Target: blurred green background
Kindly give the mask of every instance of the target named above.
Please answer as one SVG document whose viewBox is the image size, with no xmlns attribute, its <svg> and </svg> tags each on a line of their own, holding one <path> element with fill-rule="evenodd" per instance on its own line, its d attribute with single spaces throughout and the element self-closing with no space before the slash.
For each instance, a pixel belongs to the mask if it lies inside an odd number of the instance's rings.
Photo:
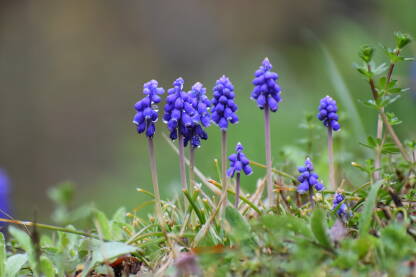
<svg viewBox="0 0 416 277">
<path fill-rule="evenodd" d="M 316 112 L 319 99 L 328 94 L 337 99 L 342 112 L 342 132 L 338 134 L 337 159 L 344 171 L 340 174 L 355 185 L 366 177 L 349 166 L 350 162 L 365 159 L 369 154 L 357 143 L 375 132 L 376 114 L 358 102 L 369 98 L 368 86 L 352 66 L 358 59 L 357 52 L 361 44 L 383 44 L 393 46 L 393 31 L 401 31 L 416 35 L 416 0 L 379 0 L 367 1 L 351 0 L 271 1 L 214 0 L 210 1 L 183 0 L 167 1 L 158 0 L 134 1 L 90 0 L 51 1 L 0 1 L 0 166 L 7 170 L 13 182 L 12 194 L 15 217 L 24 219 L 33 217 L 35 211 L 40 219 L 46 220 L 53 207 L 45 193 L 48 188 L 66 180 L 75 182 L 77 190 L 77 203 L 91 202 L 111 213 L 119 206 L 136 207 L 147 198 L 135 191 L 135 187 L 151 188 L 145 137 L 136 134 L 132 119 L 134 112 L 133 105 L 141 96 L 142 83 L 156 78 L 166 90 L 178 76 L 184 77 L 186 90 L 199 80 L 208 88 L 210 97 L 215 80 L 226 73 L 235 85 L 240 123 L 229 129 L 229 151 L 239 140 L 245 145 L 247 157 L 264 163 L 264 151 L 262 114 L 250 99 L 252 76 L 265 56 L 269 57 L 280 77 L 283 101 L 278 112 L 272 115 L 272 145 L 275 165 L 280 168 L 284 165 L 283 149 L 299 163 L 308 154 L 318 160 L 325 159 L 325 131 L 321 128 L 316 129 L 317 143 L 309 154 L 299 141 L 309 134 L 299 127 L 307 112 Z M 399 67 L 395 76 L 405 86 L 410 86 L 412 91 L 391 107 L 405 123 L 396 127 L 402 137 L 415 137 L 416 99 L 416 64 L 406 63 Z M 177 156 L 159 134 L 155 142 L 163 197 L 170 197 L 180 189 Z M 219 130 L 212 125 L 208 130 L 210 138 L 197 152 L 197 166 L 209 176 L 216 177 L 212 159 L 219 157 Z M 243 187 L 249 191 L 253 189 L 258 178 L 264 174 L 263 170 L 255 168 L 255 174 L 242 180 Z M 159 121 L 157 133 L 166 132 L 166 127 Z M 415 56 L 416 47 L 414 43 L 406 54 Z M 382 59 L 382 51 L 378 47 L 378 60 Z M 320 172 L 325 181 L 327 172 Z"/>
</svg>

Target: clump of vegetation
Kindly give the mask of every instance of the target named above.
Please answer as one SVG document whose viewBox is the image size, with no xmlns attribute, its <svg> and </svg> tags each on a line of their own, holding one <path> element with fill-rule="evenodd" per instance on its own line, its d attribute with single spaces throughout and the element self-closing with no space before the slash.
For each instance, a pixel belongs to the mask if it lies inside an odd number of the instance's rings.
<svg viewBox="0 0 416 277">
<path fill-rule="evenodd" d="M 363 184 L 348 184 L 336 170 L 337 153 L 333 151 L 333 130 L 342 133 L 337 104 L 329 95 L 320 100 L 317 117 L 307 116 L 305 127 L 319 133 L 313 121 L 322 120 L 322 131 L 328 133 L 328 148 L 322 147 L 319 155 L 328 154 L 328 185 L 319 179 L 319 168 L 314 168 L 310 151 L 314 142 L 313 133 L 306 141 L 305 164 L 297 168 L 290 166 L 283 170 L 272 167 L 269 112 L 277 112 L 282 98 L 277 74 L 271 71 L 272 66 L 267 57 L 254 75 L 252 97 L 264 113 L 265 125 L 265 165 L 248 159 L 240 142 L 227 163 L 227 135 L 230 125 L 238 122 L 234 88 L 230 80 L 224 75 L 217 81 L 213 90 L 213 99 L 209 101 L 202 83 L 196 83 L 190 92 L 184 91 L 184 79 L 178 78 L 169 89 L 163 116 L 171 135 L 165 139 L 179 155 L 182 195 L 177 198 L 165 200 L 160 198 L 157 167 L 153 137 L 158 134 L 155 123 L 159 116 L 157 104 L 161 102 L 164 91 L 155 80 L 145 83 L 143 91 L 145 97 L 134 106 L 137 112 L 134 118 L 138 133 L 144 133 L 148 141 L 150 167 L 154 192 L 137 189 L 148 196 L 155 209 L 155 215 L 139 216 L 136 210 L 131 211 L 121 208 L 110 218 L 93 206 L 84 206 L 72 211 L 69 205 L 74 190 L 68 183 L 49 192 L 57 206 L 53 219 L 64 227 L 7 219 L 0 220 L 12 224 L 8 230 L 7 240 L 0 234 L 0 276 L 266 276 L 416 276 L 416 140 L 401 141 L 393 127 L 402 122 L 388 109 L 405 91 L 393 77 L 395 68 L 400 62 L 411 60 L 402 55 L 402 51 L 411 41 L 410 35 L 395 33 L 395 48 L 384 48 L 389 63 L 375 64 L 373 47 L 365 46 L 358 53 L 362 63 L 356 67 L 368 83 L 371 99 L 364 104 L 378 112 L 377 136 L 369 136 L 367 142 L 361 144 L 374 151 L 374 158 L 361 162 L 353 162 L 352 166 L 368 175 L 368 180 Z M 195 151 L 208 137 L 206 130 L 212 120 L 222 131 L 221 147 L 222 155 L 217 178 L 209 178 L 199 171 L 194 159 Z M 242 173 L 250 175 L 253 170 L 265 171 L 265 177 L 259 180 L 254 193 L 248 194 L 240 188 Z M 84 232 L 73 226 L 74 221 L 86 225 Z M 188 161 L 184 150 L 188 145 L 190 149 Z M 186 168 L 187 164 L 189 168 L 188 183 Z M 179 143 L 177 147 L 172 141 L 177 139 Z M 18 230 L 15 225 L 25 227 Z"/>
</svg>

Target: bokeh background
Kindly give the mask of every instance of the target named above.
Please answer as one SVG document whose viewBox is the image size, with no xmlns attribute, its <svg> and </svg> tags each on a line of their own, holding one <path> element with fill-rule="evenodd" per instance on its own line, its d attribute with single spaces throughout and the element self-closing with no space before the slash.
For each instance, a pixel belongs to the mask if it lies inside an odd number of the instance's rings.
<svg viewBox="0 0 416 277">
<path fill-rule="evenodd" d="M 120 206 L 134 208 L 147 198 L 135 191 L 135 187 L 151 188 L 145 137 L 137 135 L 131 121 L 134 114 L 133 104 L 141 97 L 142 83 L 156 78 L 166 90 L 179 75 L 185 79 L 187 90 L 197 81 L 203 82 L 210 94 L 216 79 L 226 73 L 235 84 L 240 123 L 230 128 L 230 151 L 239 140 L 245 145 L 247 155 L 254 160 L 264 162 L 263 122 L 261 113 L 250 99 L 252 75 L 265 56 L 269 57 L 280 76 L 283 100 L 279 112 L 272 115 L 272 141 L 275 166 L 284 166 L 285 155 L 301 161 L 307 153 L 320 159 L 324 154 L 324 129 L 316 128 L 317 144 L 311 154 L 307 152 L 300 141 L 310 134 L 299 127 L 307 113 L 315 112 L 319 99 L 329 93 L 337 100 L 343 111 L 343 130 L 337 137 L 343 142 L 337 158 L 353 186 L 364 175 L 349 167 L 350 161 L 368 158 L 368 154 L 358 143 L 375 131 L 376 114 L 358 102 L 369 98 L 368 86 L 351 65 L 358 60 L 357 51 L 361 45 L 382 43 L 393 47 L 393 32 L 399 30 L 416 36 L 416 0 L 376 0 L 370 1 L 348 0 L 267 0 L 257 1 L 235 0 L 183 0 L 167 1 L 159 0 L 117 1 L 106 0 L 40 1 L 0 1 L 0 167 L 6 170 L 12 181 L 13 212 L 17 218 L 31 219 L 36 211 L 39 218 L 46 221 L 53 207 L 46 194 L 47 189 L 65 180 L 75 183 L 77 193 L 75 206 L 90 201 L 110 213 Z M 395 76 L 405 86 L 412 90 L 391 108 L 405 122 L 396 129 L 401 136 L 415 137 L 416 102 L 414 95 L 416 88 L 416 66 L 410 62 L 399 66 Z M 163 197 L 170 197 L 180 189 L 177 156 L 159 134 L 155 140 Z M 210 138 L 197 152 L 197 165 L 209 176 L 216 176 L 213 159 L 219 157 L 219 130 L 213 126 L 208 129 Z M 243 179 L 243 187 L 250 192 L 263 171 L 255 168 L 255 175 Z M 415 56 L 416 48 L 414 43 L 405 54 Z M 159 121 L 158 132 L 166 132 L 165 126 Z M 379 47 L 377 60 L 384 57 Z"/>
</svg>

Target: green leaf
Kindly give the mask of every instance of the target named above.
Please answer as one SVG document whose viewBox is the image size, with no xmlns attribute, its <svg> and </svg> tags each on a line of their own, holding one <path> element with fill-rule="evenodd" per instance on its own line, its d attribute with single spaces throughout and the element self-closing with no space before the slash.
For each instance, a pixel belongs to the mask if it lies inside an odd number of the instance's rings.
<svg viewBox="0 0 416 277">
<path fill-rule="evenodd" d="M 15 277 L 24 265 L 27 262 L 28 258 L 26 254 L 17 254 L 12 256 L 11 256 L 7 259 L 6 264 L 5 276 L 8 277 Z"/>
<path fill-rule="evenodd" d="M 48 194 L 49 198 L 55 202 L 56 204 L 65 206 L 69 204 L 72 200 L 74 195 L 75 190 L 73 184 L 69 182 L 65 182 L 65 183 L 60 184 L 48 190 Z"/>
<path fill-rule="evenodd" d="M 261 222 L 267 230 L 275 230 L 284 231 L 290 235 L 291 233 L 304 235 L 304 237 L 311 238 L 313 236 L 309 227 L 306 221 L 302 219 L 292 215 L 278 215 L 280 216 L 272 215 L 265 215 L 261 218 Z"/>
<path fill-rule="evenodd" d="M 0 276 L 4 276 L 5 274 L 6 256 L 6 244 L 5 239 L 3 233 L 0 232 Z"/>
<path fill-rule="evenodd" d="M 311 229 L 316 239 L 321 245 L 325 247 L 330 248 L 332 247 L 330 238 L 328 232 L 328 228 L 326 218 L 326 214 L 322 209 L 316 208 L 318 209 L 315 209 L 311 217 Z"/>
<path fill-rule="evenodd" d="M 25 232 L 13 226 L 10 226 L 9 228 L 9 232 L 12 236 L 18 243 L 21 248 L 27 252 L 30 253 L 32 252 L 33 248 L 30 236 Z"/>
<path fill-rule="evenodd" d="M 55 271 L 54 266 L 52 263 L 46 256 L 42 255 L 40 259 L 40 269 L 42 273 L 43 273 L 45 277 L 54 277 L 55 275 Z"/>
<path fill-rule="evenodd" d="M 372 185 L 369 194 L 368 194 L 364 204 L 363 210 L 359 219 L 359 234 L 362 236 L 367 234 L 369 230 L 371 225 L 372 219 L 373 210 L 376 204 L 376 201 L 377 193 L 382 184 L 382 180 L 381 180 L 373 184 Z"/>
<path fill-rule="evenodd" d="M 403 33 L 399 32 L 395 32 L 394 34 L 396 42 L 396 47 L 400 49 L 404 48 L 404 47 L 412 41 L 412 37 L 408 34 Z"/>
<path fill-rule="evenodd" d="M 92 241 L 92 257 L 82 272 L 82 276 L 85 277 L 91 269 L 95 267 L 97 264 L 105 262 L 113 259 L 119 256 L 124 255 L 135 252 L 139 249 L 138 248 L 124 243 L 118 242 L 108 242 Z"/>
<path fill-rule="evenodd" d="M 240 214 L 238 210 L 233 207 L 229 206 L 227 206 L 225 210 L 225 217 L 232 229 L 235 239 L 240 241 L 251 237 L 251 230 L 250 226 L 244 217 Z"/>
<path fill-rule="evenodd" d="M 111 227 L 110 223 L 108 219 L 104 213 L 98 210 L 95 210 L 94 212 L 96 221 L 98 226 L 96 227 L 99 229 L 99 233 L 102 235 L 105 240 L 111 240 L 112 236 L 111 235 Z"/>
<path fill-rule="evenodd" d="M 359 54 L 360 57 L 364 62 L 369 63 L 372 59 L 374 52 L 374 48 L 367 45 L 365 45 L 361 47 Z"/>
</svg>

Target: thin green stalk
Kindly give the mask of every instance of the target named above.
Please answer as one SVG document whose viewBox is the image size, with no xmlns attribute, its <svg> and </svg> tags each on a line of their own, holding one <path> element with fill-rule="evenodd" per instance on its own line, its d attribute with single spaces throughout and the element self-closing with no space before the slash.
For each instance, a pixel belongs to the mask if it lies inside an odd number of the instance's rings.
<svg viewBox="0 0 416 277">
<path fill-rule="evenodd" d="M 154 150 L 154 146 L 153 139 L 154 138 L 150 137 L 148 139 L 149 156 L 150 162 L 151 174 L 154 192 L 155 200 L 155 208 L 157 217 L 160 225 L 164 228 L 165 224 L 162 214 L 160 195 L 158 184 L 158 180 L 156 162 Z"/>
<path fill-rule="evenodd" d="M 190 152 L 189 153 L 189 170 L 190 188 L 190 192 L 192 192 L 193 188 L 195 185 L 194 174 L 195 156 L 195 149 L 191 144 L 189 147 Z"/>
<path fill-rule="evenodd" d="M 98 236 L 94 235 L 84 232 L 71 229 L 62 227 L 45 224 L 30 222 L 32 221 L 24 221 L 1 218 L 0 217 L 0 222 L 4 222 L 14 224 L 26 226 L 29 226 L 38 228 L 50 230 L 59 232 L 70 233 L 87 237 L 99 240 L 100 239 Z"/>
<path fill-rule="evenodd" d="M 180 175 L 181 178 L 182 188 L 186 190 L 187 188 L 186 174 L 185 167 L 184 145 L 184 139 L 183 135 L 179 134 L 178 142 L 179 156 Z"/>
<path fill-rule="evenodd" d="M 239 199 L 240 199 L 248 205 L 258 213 L 260 214 L 262 213 L 260 209 L 252 202 L 244 196 L 240 194 Z M 209 180 L 212 184 L 221 189 L 223 189 L 222 185 L 217 182 L 214 180 Z M 232 194 L 235 195 L 236 193 L 236 192 L 230 189 L 228 189 L 227 192 Z"/>
<path fill-rule="evenodd" d="M 278 170 L 274 168 L 272 168 L 272 172 L 283 177 L 285 177 L 296 183 L 299 183 L 297 179 L 293 176 L 285 172 Z M 267 168 L 266 165 L 250 160 L 250 164 L 254 166 L 256 166 L 262 168 Z"/>
<path fill-rule="evenodd" d="M 312 210 L 315 206 L 315 203 L 313 197 L 313 187 L 311 186 L 309 186 L 309 200 L 311 204 Z"/>
<path fill-rule="evenodd" d="M 167 234 L 167 229 L 168 231 L 167 225 L 163 217 L 159 190 L 158 183 L 157 171 L 155 154 L 154 150 L 153 137 L 149 137 L 148 140 L 149 155 L 151 171 L 152 180 L 155 198 L 155 203 L 156 215 L 164 236 L 169 247 L 173 252 L 173 255 L 176 256 L 175 251 L 173 247 Z"/>
<path fill-rule="evenodd" d="M 264 109 L 265 134 L 265 141 L 266 163 L 266 169 L 267 169 L 266 173 L 267 189 L 268 203 L 268 207 L 270 208 L 274 205 L 274 201 L 275 197 L 273 189 L 272 170 L 271 144 L 270 123 L 270 111 L 268 105 L 266 105 Z M 276 205 L 278 206 L 279 197 L 276 197 Z"/>
<path fill-rule="evenodd" d="M 163 237 L 166 235 L 162 232 L 152 232 L 150 233 L 146 233 L 136 237 L 135 240 L 131 241 L 131 243 L 133 243 L 137 241 L 142 240 L 142 239 L 154 236 L 157 237 Z"/>
<path fill-rule="evenodd" d="M 235 198 L 235 208 L 237 209 L 239 204 L 240 194 L 240 174 L 241 173 L 237 172 L 236 179 L 236 190 L 235 195 L 236 193 Z"/>
<path fill-rule="evenodd" d="M 201 224 L 205 224 L 206 221 L 205 218 L 201 212 L 198 206 L 190 194 L 187 190 L 183 190 L 183 192 L 191 205 L 191 206 L 195 212 L 198 217 Z"/>
<path fill-rule="evenodd" d="M 226 130 L 222 130 L 221 135 L 221 168 L 222 188 L 223 186 L 221 201 L 223 202 L 223 206 L 221 207 L 225 208 L 227 204 L 227 187 L 228 189 L 227 182 L 226 170 L 227 160 L 227 134 Z"/>
<path fill-rule="evenodd" d="M 396 145 L 400 151 L 403 157 L 407 162 L 411 162 L 411 160 L 406 150 L 398 137 L 390 123 L 388 121 L 387 117 L 384 112 L 385 111 L 380 110 L 380 114 L 386 128 Z"/>
<path fill-rule="evenodd" d="M 328 128 L 328 155 L 329 171 L 329 175 L 330 187 L 332 190 L 336 190 L 335 170 L 334 160 L 333 143 L 333 138 L 332 129 L 329 125 Z"/>
</svg>

